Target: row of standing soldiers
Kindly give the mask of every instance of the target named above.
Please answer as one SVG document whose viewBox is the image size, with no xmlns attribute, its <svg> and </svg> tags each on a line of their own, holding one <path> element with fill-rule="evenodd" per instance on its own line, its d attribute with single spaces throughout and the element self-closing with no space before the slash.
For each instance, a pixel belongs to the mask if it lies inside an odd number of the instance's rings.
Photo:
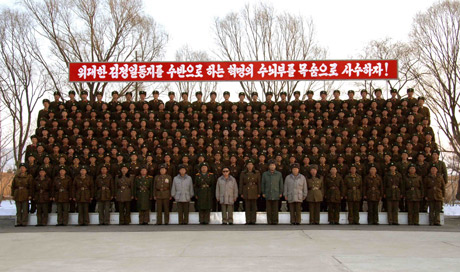
<svg viewBox="0 0 460 272">
<path fill-rule="evenodd" d="M 356 165 L 352 164 L 347 175 L 343 178 L 339 175 L 336 164 L 331 166 L 329 172 L 323 176 L 318 175 L 318 165 L 311 165 L 308 177 L 300 173 L 300 166 L 297 162 L 290 166 L 291 173 L 285 177 L 278 171 L 274 160 L 268 161 L 268 169 L 262 173 L 254 168 L 254 161 L 248 159 L 239 177 L 239 185 L 226 185 L 219 190 L 220 179 L 223 184 L 236 179 L 231 176 L 229 167 L 223 167 L 221 177 L 209 172 L 209 166 L 206 162 L 200 163 L 200 171 L 193 178 L 187 175 L 187 166 L 178 165 L 179 173 L 175 178 L 167 174 L 168 164 L 160 165 L 159 174 L 154 177 L 149 175 L 146 167 L 141 167 L 139 176 L 131 175 L 127 164 L 121 167 L 120 174 L 114 177 L 108 173 L 108 168 L 103 166 L 95 179 L 88 175 L 87 167 L 81 167 L 80 174 L 73 179 L 68 175 L 65 167 L 60 168 L 59 175 L 52 179 L 47 176 L 45 169 L 40 168 L 38 176 L 34 179 L 28 172 L 25 164 L 20 165 L 19 173 L 13 179 L 12 192 L 17 208 L 17 226 L 26 226 L 28 221 L 29 200 L 35 200 L 37 207 L 38 226 L 46 225 L 51 201 L 57 203 L 58 225 L 67 225 L 71 202 L 76 203 L 79 216 L 77 221 L 81 225 L 89 225 L 90 203 L 94 200 L 98 203 L 99 225 L 110 224 L 110 201 L 116 201 L 120 224 L 130 224 L 130 213 L 133 208 L 139 212 L 139 224 L 149 224 L 152 201 L 156 202 L 157 224 L 162 224 L 164 215 L 164 223 L 169 224 L 169 212 L 172 198 L 177 202 L 178 208 L 179 224 L 188 224 L 189 203 L 194 196 L 201 224 L 210 223 L 210 212 L 217 209 L 218 202 L 223 212 L 223 223 L 233 223 L 233 204 L 240 196 L 245 202 L 246 224 L 256 224 L 257 199 L 265 200 L 268 224 L 277 224 L 280 201 L 284 198 L 288 202 L 291 219 L 291 224 L 300 224 L 302 207 L 310 212 L 310 224 L 319 224 L 319 216 L 322 203 L 326 203 L 329 223 L 338 225 L 341 202 L 346 201 L 348 208 L 348 223 L 359 224 L 359 212 L 365 200 L 368 205 L 368 224 L 378 224 L 378 208 L 380 201 L 385 200 L 389 224 L 398 225 L 398 213 L 401 199 L 407 203 L 409 225 L 418 225 L 419 213 L 422 201 L 428 202 L 430 214 L 430 225 L 440 225 L 440 214 L 445 193 L 445 182 L 435 163 L 430 166 L 429 174 L 423 177 L 417 174 L 415 164 L 410 164 L 406 173 L 399 173 L 395 164 L 391 162 L 388 173 L 382 177 L 378 174 L 376 165 L 370 165 L 369 174 L 364 177 L 358 174 Z"/>
</svg>

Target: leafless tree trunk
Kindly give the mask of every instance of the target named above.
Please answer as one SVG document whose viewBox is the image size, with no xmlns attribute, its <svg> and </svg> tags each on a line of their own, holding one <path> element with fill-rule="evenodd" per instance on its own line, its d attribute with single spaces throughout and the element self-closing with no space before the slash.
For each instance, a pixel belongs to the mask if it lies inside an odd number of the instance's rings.
<svg viewBox="0 0 460 272">
<path fill-rule="evenodd" d="M 168 37 L 162 28 L 149 16 L 143 13 L 143 4 L 141 0 L 46 0 L 42 1 L 30 0 L 22 0 L 31 17 L 36 22 L 42 36 L 48 41 L 50 48 L 50 55 L 37 53 L 36 57 L 44 66 L 57 90 L 73 89 L 78 93 L 84 89 L 88 90 L 90 99 L 94 100 L 96 92 L 104 92 L 110 89 L 115 89 L 123 94 L 135 84 L 133 82 L 108 85 L 106 82 L 68 83 L 68 66 L 70 62 L 113 62 L 136 61 L 136 55 L 138 60 L 149 62 L 162 56 Z"/>
<path fill-rule="evenodd" d="M 368 80 L 357 82 L 357 86 L 361 89 L 366 89 L 369 93 L 371 97 L 374 97 L 374 90 L 379 88 L 387 91 L 388 96 L 390 96 L 390 90 L 394 89 L 398 90 L 399 98 L 403 97 L 407 94 L 401 91 L 405 88 L 412 87 L 417 83 L 412 72 L 413 67 L 418 63 L 418 59 L 417 55 L 413 54 L 413 49 L 409 44 L 397 41 L 395 42 L 390 38 L 386 38 L 381 40 L 371 40 L 364 48 L 363 53 L 358 57 L 361 59 L 398 59 L 398 79 L 393 80 L 379 81 Z"/>
<path fill-rule="evenodd" d="M 179 93 L 175 96 L 180 97 L 181 93 L 186 92 L 190 102 L 194 98 L 197 91 L 202 91 L 203 95 L 201 100 L 206 101 L 209 97 L 211 92 L 217 90 L 217 82 L 174 82 L 177 88 Z M 205 51 L 193 51 L 189 46 L 185 46 L 181 48 L 176 52 L 176 61 L 211 61 L 208 55 Z"/>
<path fill-rule="evenodd" d="M 27 14 L 16 11 L 6 9 L 1 11 L 0 32 L 0 99 L 3 109 L 8 118 L 2 121 L 2 126 L 11 128 L 11 138 L 13 149 L 13 156 L 16 167 L 22 161 L 26 145 L 33 125 L 34 115 L 37 105 L 41 105 L 41 100 L 45 92 L 52 86 L 47 86 L 46 75 L 43 73 L 39 63 L 33 58 L 34 50 L 38 50 L 36 46 L 37 42 L 34 35 L 31 21 Z"/>
<path fill-rule="evenodd" d="M 286 13 L 277 14 L 272 6 L 261 3 L 254 6 L 247 5 L 240 13 L 233 12 L 222 18 L 216 18 L 214 26 L 215 37 L 218 48 L 216 55 L 222 59 L 229 61 L 264 61 L 287 60 L 307 60 L 324 59 L 326 55 L 326 50 L 317 44 L 313 20 Z M 300 87 L 300 81 L 240 81 L 241 87 L 249 99 L 251 92 L 257 91 L 264 96 L 268 92 L 273 92 L 275 101 L 277 101 L 282 91 L 286 91 L 289 100 L 296 89 Z M 308 82 L 304 90 L 313 89 L 312 82 Z"/>
<path fill-rule="evenodd" d="M 419 63 L 412 71 L 419 85 L 420 93 L 427 98 L 427 104 L 432 112 L 435 120 L 439 128 L 449 141 L 440 143 L 443 151 L 455 154 L 457 162 L 460 158 L 460 129 L 459 125 L 460 111 L 460 91 L 459 87 L 460 73 L 459 59 L 460 47 L 460 2 L 456 1 L 445 1 L 433 5 L 427 11 L 417 14 L 414 20 L 411 33 L 411 43 L 420 59 Z"/>
</svg>

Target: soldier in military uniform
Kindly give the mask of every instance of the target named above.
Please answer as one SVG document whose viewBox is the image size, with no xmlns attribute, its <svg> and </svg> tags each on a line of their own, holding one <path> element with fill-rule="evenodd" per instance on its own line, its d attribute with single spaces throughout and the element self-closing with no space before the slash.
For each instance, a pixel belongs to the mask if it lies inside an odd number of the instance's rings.
<svg viewBox="0 0 460 272">
<path fill-rule="evenodd" d="M 384 185 L 385 191 L 384 196 L 386 200 L 387 205 L 388 221 L 389 225 L 399 225 L 398 221 L 399 201 L 403 197 L 401 193 L 402 188 L 404 188 L 402 175 L 396 171 L 396 164 L 392 162 L 389 164 L 390 170 L 384 177 Z"/>
<path fill-rule="evenodd" d="M 355 164 L 351 164 L 349 169 L 350 173 L 344 177 L 344 189 L 342 193 L 347 202 L 348 208 L 348 220 L 349 224 L 359 225 L 359 214 L 360 204 L 362 197 L 362 177 L 356 172 L 357 168 Z"/>
<path fill-rule="evenodd" d="M 134 197 L 137 203 L 137 209 L 139 213 L 139 225 L 147 225 L 150 220 L 150 201 L 152 200 L 153 190 L 153 183 L 154 181 L 152 176 L 147 175 L 147 168 L 143 165 L 140 170 L 140 175 L 135 178 L 134 185 Z"/>
<path fill-rule="evenodd" d="M 51 198 L 51 192 L 52 182 L 50 178 L 46 173 L 46 169 L 42 167 L 39 170 L 39 175 L 36 177 L 32 187 L 32 194 L 33 198 L 37 204 L 37 226 L 43 226 L 47 225 L 48 221 L 49 205 Z"/>
<path fill-rule="evenodd" d="M 52 196 L 53 196 L 52 200 L 56 203 L 57 209 L 57 226 L 66 226 L 68 223 L 69 212 L 70 206 L 70 201 L 72 198 L 71 192 L 72 190 L 72 179 L 67 174 L 67 167 L 61 166 L 57 175 L 54 179 L 52 189 Z"/>
<path fill-rule="evenodd" d="M 417 175 L 416 168 L 415 164 L 410 164 L 408 169 L 408 173 L 405 177 L 403 192 L 403 195 L 407 203 L 408 213 L 408 225 L 419 225 L 419 217 L 420 205 L 421 201 L 424 196 L 424 191 L 423 181 L 421 176 Z"/>
<path fill-rule="evenodd" d="M 99 225 L 106 225 L 110 224 L 110 203 L 113 198 L 114 194 L 114 181 L 112 176 L 108 173 L 108 169 L 106 165 L 103 165 L 100 170 L 100 174 L 96 177 L 95 182 L 95 190 L 96 192 L 95 197 L 97 201 L 99 216 Z"/>
<path fill-rule="evenodd" d="M 424 181 L 424 185 L 425 199 L 427 200 L 429 208 L 429 224 L 432 225 L 440 226 L 440 215 L 442 208 L 443 202 L 445 195 L 445 184 L 442 176 L 438 172 L 438 168 L 436 164 L 432 164 L 430 167 L 430 174 L 425 177 L 423 183 Z"/>
<path fill-rule="evenodd" d="M 75 178 L 73 184 L 73 200 L 77 203 L 78 213 L 78 224 L 81 226 L 85 226 L 89 225 L 89 204 L 92 200 L 94 196 L 94 182 L 92 177 L 87 174 L 87 166 L 82 166 L 80 171 L 80 175 Z"/>
<path fill-rule="evenodd" d="M 32 198 L 33 177 L 27 172 L 27 168 L 25 164 L 21 163 L 19 167 L 19 173 L 14 176 L 11 187 L 12 191 L 12 195 L 15 202 L 17 211 L 16 216 L 16 226 L 26 226 L 28 222 L 28 216 L 29 202 Z"/>
<path fill-rule="evenodd" d="M 260 196 L 261 188 L 261 176 L 259 171 L 255 169 L 254 162 L 253 160 L 247 160 L 245 168 L 240 175 L 239 184 L 239 192 L 240 196 L 244 199 L 245 207 L 246 225 L 252 225 L 256 224 L 257 200 Z"/>
<path fill-rule="evenodd" d="M 194 186 L 195 190 L 195 197 L 197 200 L 197 206 L 199 213 L 199 220 L 200 224 L 209 224 L 210 220 L 210 212 L 212 207 L 214 194 L 215 190 L 215 182 L 216 182 L 214 174 L 209 172 L 209 167 L 208 163 L 204 162 L 200 164 L 200 171 L 195 176 Z"/>
<path fill-rule="evenodd" d="M 118 202 L 119 212 L 119 225 L 129 225 L 131 221 L 130 215 L 131 211 L 131 202 L 134 198 L 134 177 L 128 173 L 129 169 L 127 164 L 123 164 L 121 168 L 121 173 L 115 179 L 115 191 L 116 201 Z"/>
<path fill-rule="evenodd" d="M 339 175 L 336 166 L 332 165 L 330 169 L 329 174 L 326 175 L 324 179 L 325 193 L 325 197 L 327 202 L 328 218 L 329 224 L 335 225 L 339 225 L 340 211 L 340 205 L 342 197 L 341 191 L 343 186 L 343 180 L 341 175 Z"/>
<path fill-rule="evenodd" d="M 323 200 L 324 192 L 324 184 L 323 177 L 318 176 L 317 173 L 318 169 L 317 165 L 311 165 L 310 170 L 310 177 L 306 180 L 308 187 L 308 193 L 306 199 L 308 203 L 309 211 L 310 214 L 309 219 L 309 223 L 312 225 L 319 225 L 320 221 L 320 205 Z"/>
<path fill-rule="evenodd" d="M 161 164 L 159 169 L 160 173 L 159 175 L 155 176 L 154 183 L 154 198 L 156 202 L 157 206 L 157 220 L 156 224 L 161 225 L 163 221 L 162 218 L 162 214 L 164 211 L 164 219 L 165 225 L 169 225 L 169 203 L 172 198 L 171 193 L 172 179 L 170 175 L 167 175 L 167 164 Z"/>
<path fill-rule="evenodd" d="M 363 185 L 363 197 L 366 202 L 367 200 L 368 208 L 368 224 L 377 225 L 379 224 L 379 218 L 378 207 L 382 197 L 383 193 L 383 181 L 380 175 L 377 174 L 377 167 L 372 163 L 369 167 L 369 174 L 364 178 Z"/>
</svg>

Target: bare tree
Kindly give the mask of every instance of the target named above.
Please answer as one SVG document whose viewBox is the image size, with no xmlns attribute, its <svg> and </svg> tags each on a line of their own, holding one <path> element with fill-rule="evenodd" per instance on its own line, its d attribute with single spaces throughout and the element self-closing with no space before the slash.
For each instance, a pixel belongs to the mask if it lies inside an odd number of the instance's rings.
<svg viewBox="0 0 460 272">
<path fill-rule="evenodd" d="M 211 92 L 216 91 L 218 82 L 201 82 L 203 81 L 195 82 L 197 81 L 190 82 L 184 81 L 186 82 L 174 82 L 177 88 L 179 93 L 179 95 L 185 91 L 188 95 L 190 101 L 197 91 L 202 91 L 203 95 L 202 100 L 205 101 L 209 98 Z M 187 46 L 183 46 L 183 47 L 176 51 L 176 61 L 209 61 L 211 60 L 208 55 L 205 51 L 196 51 Z"/>
<path fill-rule="evenodd" d="M 322 59 L 326 57 L 326 50 L 318 45 L 316 39 L 314 25 L 312 20 L 286 13 L 277 14 L 272 6 L 260 2 L 259 4 L 254 6 L 246 5 L 244 9 L 239 13 L 231 12 L 223 18 L 216 18 L 214 25 L 214 29 L 215 37 L 218 48 L 216 55 L 224 60 L 231 61 L 264 61 L 287 60 L 301 60 Z M 300 81 L 241 81 L 240 84 L 249 99 L 251 92 L 258 91 L 264 95 L 268 92 L 273 92 L 275 101 L 279 98 L 280 92 L 286 91 L 288 99 L 292 96 L 294 92 L 299 86 Z M 305 89 L 312 89 L 313 82 L 308 82 Z"/>
<path fill-rule="evenodd" d="M 372 40 L 363 48 L 363 54 L 359 55 L 360 59 L 398 59 L 398 79 L 381 81 L 368 80 L 357 82 L 356 84 L 359 88 L 368 90 L 369 94 L 373 97 L 374 90 L 378 88 L 385 90 L 389 93 L 391 89 L 397 89 L 399 97 L 404 96 L 402 92 L 403 88 L 412 87 L 416 84 L 415 78 L 412 72 L 412 70 L 418 62 L 418 58 L 416 54 L 414 54 L 411 46 L 407 43 L 392 40 L 391 38 L 386 38 L 381 40 Z"/>
<path fill-rule="evenodd" d="M 43 96 L 49 88 L 46 78 L 46 74 L 42 70 L 39 63 L 33 58 L 34 50 L 38 50 L 36 46 L 37 42 L 33 32 L 33 25 L 28 15 L 20 12 L 8 9 L 3 9 L 1 13 L 2 20 L 0 22 L 0 54 L 0 99 L 3 109 L 8 118 L 2 121 L 3 127 L 10 127 L 10 133 L 13 149 L 13 156 L 16 167 L 22 161 L 26 145 L 34 122 L 34 112 L 40 103 Z"/>
<path fill-rule="evenodd" d="M 141 0 L 46 0 L 42 1 L 30 0 L 22 0 L 24 5 L 38 26 L 40 34 L 49 42 L 50 54 L 46 55 L 37 53 L 36 58 L 42 63 L 49 75 L 56 89 L 61 90 L 66 88 L 75 90 L 78 94 L 83 88 L 89 91 L 90 99 L 94 100 L 96 92 L 103 92 L 108 88 L 116 88 L 122 94 L 135 84 L 133 82 L 108 85 L 106 82 L 68 83 L 68 66 L 70 62 L 97 62 L 152 61 L 162 56 L 168 37 L 162 28 L 149 16 L 143 13 L 143 4 Z"/>
<path fill-rule="evenodd" d="M 419 56 L 420 60 L 418 64 L 413 70 L 414 75 L 419 85 L 420 93 L 426 97 L 428 105 L 440 130 L 447 137 L 448 141 L 440 143 L 443 151 L 454 153 L 458 162 L 460 158 L 460 129 L 459 125 L 460 115 L 460 90 L 459 86 L 460 74 L 459 56 L 460 50 L 460 2 L 456 1 L 445 1 L 434 4 L 427 11 L 416 14 L 410 35 L 415 54 Z"/>
</svg>

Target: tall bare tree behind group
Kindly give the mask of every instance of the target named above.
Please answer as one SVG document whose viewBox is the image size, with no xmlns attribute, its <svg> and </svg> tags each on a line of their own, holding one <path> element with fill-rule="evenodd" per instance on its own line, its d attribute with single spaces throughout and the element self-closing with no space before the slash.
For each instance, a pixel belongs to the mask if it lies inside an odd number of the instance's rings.
<svg viewBox="0 0 460 272">
<path fill-rule="evenodd" d="M 313 20 L 287 13 L 276 13 L 273 7 L 263 3 L 252 6 L 248 4 L 239 13 L 232 12 L 222 18 L 216 18 L 214 25 L 214 32 L 217 45 L 216 56 L 227 61 L 264 61 L 287 60 L 301 60 L 324 59 L 326 55 L 326 50 L 318 45 Z M 251 92 L 256 91 L 264 95 L 268 92 L 273 92 L 276 101 L 281 91 L 286 91 L 289 99 L 293 95 L 294 91 L 300 87 L 300 81 L 241 81 L 240 86 L 249 98 Z M 309 81 L 303 89 L 312 89 L 315 82 Z"/>
<path fill-rule="evenodd" d="M 426 11 L 417 14 L 414 20 L 410 35 L 415 54 L 419 56 L 420 61 L 413 70 L 414 75 L 419 87 L 420 94 L 425 96 L 433 117 L 438 127 L 449 141 L 440 142 L 444 152 L 452 152 L 460 162 L 460 88 L 459 84 L 460 78 L 460 65 L 459 61 L 460 47 L 460 2 L 456 1 L 444 1 L 435 4 Z"/>
<path fill-rule="evenodd" d="M 205 101 L 209 98 L 211 92 L 217 90 L 217 82 L 213 82 L 193 81 L 185 81 L 183 82 L 175 82 L 178 91 L 178 95 L 184 92 L 188 94 L 189 101 L 192 101 L 195 97 L 195 93 L 198 91 L 202 91 L 203 95 L 202 99 Z M 176 51 L 176 61 L 212 61 L 206 51 L 193 50 L 188 46 L 184 46 Z"/>
<path fill-rule="evenodd" d="M 399 41 L 394 41 L 389 37 L 383 39 L 370 41 L 363 49 L 363 53 L 358 56 L 361 59 L 377 59 L 381 60 L 396 59 L 398 60 L 398 79 L 379 81 L 368 80 L 357 82 L 357 86 L 361 89 L 366 89 L 373 98 L 373 93 L 375 89 L 379 88 L 385 91 L 386 89 L 388 97 L 390 94 L 390 90 L 394 89 L 398 90 L 399 96 L 402 97 L 406 94 L 405 90 L 410 87 L 413 87 L 417 83 L 413 74 L 412 71 L 418 62 L 418 56 L 414 52 L 410 44 Z"/>
<path fill-rule="evenodd" d="M 145 14 L 142 0 L 22 0 L 22 2 L 37 25 L 39 32 L 48 43 L 50 50 L 50 54 L 36 54 L 36 58 L 43 64 L 57 90 L 73 89 L 78 93 L 84 89 L 88 90 L 91 99 L 95 99 L 94 93 L 116 88 L 122 94 L 133 87 L 134 83 L 109 84 L 105 82 L 68 83 L 68 66 L 70 62 L 119 62 L 140 60 L 148 62 L 157 59 L 163 55 L 168 36 L 162 28 L 154 20 L 151 16 Z"/>
<path fill-rule="evenodd" d="M 34 54 L 39 51 L 33 29 L 33 24 L 27 14 L 16 10 L 3 9 L 0 14 L 1 17 L 0 24 L 0 98 L 2 114 L 5 117 L 2 120 L 2 150 L 0 156 L 4 160 L 8 159 L 3 156 L 11 142 L 13 157 L 16 166 L 23 161 L 24 152 L 34 123 L 37 107 L 41 107 L 41 102 L 44 95 L 52 86 L 48 84 L 47 75 L 34 57 Z M 8 146 L 4 146 L 7 142 Z"/>
</svg>

